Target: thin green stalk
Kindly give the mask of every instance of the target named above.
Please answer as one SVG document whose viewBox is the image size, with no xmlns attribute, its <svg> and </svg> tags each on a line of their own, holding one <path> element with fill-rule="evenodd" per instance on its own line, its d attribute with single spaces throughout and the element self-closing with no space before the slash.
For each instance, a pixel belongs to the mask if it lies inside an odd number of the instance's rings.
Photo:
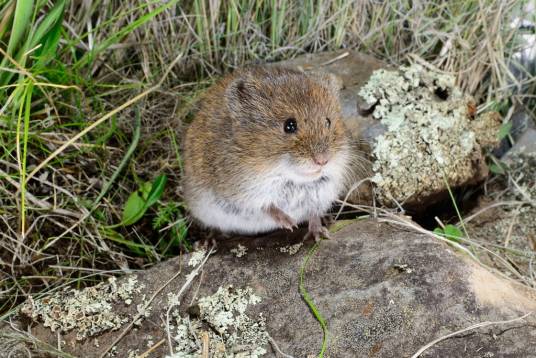
<svg viewBox="0 0 536 358">
<path fill-rule="evenodd" d="M 323 334 L 322 343 L 321 349 L 318 355 L 319 358 L 322 358 L 327 348 L 328 330 L 327 324 L 325 320 L 314 303 L 312 299 L 309 295 L 305 287 L 304 280 L 304 275 L 305 269 L 311 257 L 315 254 L 319 247 L 320 243 L 318 241 L 309 251 L 300 270 L 299 279 L 299 289 L 302 296 L 304 300 L 310 309 L 316 319 L 319 323 L 322 329 Z"/>
<path fill-rule="evenodd" d="M 130 159 L 136 148 L 139 142 L 141 130 L 141 116 L 140 112 L 139 107 L 135 107 L 135 124 L 133 136 L 132 141 L 127 151 L 116 169 L 110 178 L 110 179 L 103 187 L 97 198 L 95 200 L 92 207 L 90 212 L 93 212 L 96 208 L 98 203 L 106 194 L 111 187 L 113 183 L 117 178 L 124 168 Z"/>
<path fill-rule="evenodd" d="M 443 179 L 447 188 L 449 195 L 454 207 L 461 225 L 464 232 L 466 238 L 468 239 L 470 238 L 467 230 L 462 216 L 457 205 L 456 201 L 452 192 L 449 184 L 447 178 L 443 169 L 441 169 L 442 171 Z"/>
</svg>

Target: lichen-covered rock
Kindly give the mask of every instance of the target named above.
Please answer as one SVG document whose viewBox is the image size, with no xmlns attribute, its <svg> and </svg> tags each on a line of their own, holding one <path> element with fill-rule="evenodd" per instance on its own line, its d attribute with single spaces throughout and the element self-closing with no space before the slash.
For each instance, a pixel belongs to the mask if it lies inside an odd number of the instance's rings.
<svg viewBox="0 0 536 358">
<path fill-rule="evenodd" d="M 397 71 L 381 70 L 375 71 L 365 86 L 358 92 L 374 109 L 372 115 L 386 126 L 386 132 L 375 139 L 372 151 L 374 159 L 373 166 L 374 177 L 372 179 L 376 186 L 378 197 L 384 204 L 393 205 L 400 203 L 420 203 L 446 190 L 447 186 L 456 187 L 483 179 L 486 175 L 483 153 L 485 147 L 491 148 L 499 144 L 498 132 L 501 122 L 500 117 L 496 112 L 477 116 L 474 100 L 468 96 L 464 96 L 456 86 L 454 76 L 436 73 L 419 65 L 413 65 L 409 67 L 402 67 Z"/>
<path fill-rule="evenodd" d="M 328 334 L 326 357 L 409 357 L 421 347 L 436 338 L 483 321 L 499 321 L 516 318 L 536 309 L 536 299 L 534 294 L 495 276 L 464 258 L 458 256 L 443 242 L 371 220 L 351 222 L 332 235 L 334 239 L 321 242 L 319 248 L 310 258 L 304 271 L 304 286 L 327 325 Z M 211 256 L 183 295 L 177 296 L 196 267 L 188 266 L 190 255 L 176 258 L 137 275 L 139 283 L 146 286 L 127 307 L 122 301 L 114 303 L 114 310 L 128 310 L 131 318 L 137 314 L 136 305 L 143 303 L 142 294 L 150 296 L 158 292 L 151 304 L 150 315 L 135 327 L 131 327 L 115 346 L 115 357 L 126 357 L 150 351 L 149 357 L 171 356 L 170 345 L 175 357 L 200 357 L 199 348 L 211 355 L 247 357 L 266 351 L 265 357 L 276 357 L 275 349 L 267 341 L 273 339 L 281 351 L 296 357 L 316 356 L 320 350 L 323 335 L 319 324 L 300 295 L 299 275 L 307 256 L 311 253 L 312 242 L 301 243 L 304 232 L 287 233 L 279 232 L 264 237 L 232 239 L 220 242 L 216 253 Z M 475 329 L 437 343 L 423 353 L 422 357 L 532 357 L 536 343 L 536 317 L 530 316 L 522 320 Z M 76 332 L 52 332 L 37 316 L 33 322 L 15 320 L 13 324 L 23 332 L 27 330 L 40 340 L 77 356 L 97 357 L 110 347 L 127 326 L 79 341 Z M 240 244 L 248 250 L 240 257 L 230 252 Z M 224 338 L 232 336 L 240 340 L 232 344 Z M 13 330 L 6 326 L 0 336 L 9 334 Z M 293 255 L 281 248 L 297 248 Z M 117 283 L 129 280 L 129 275 Z M 179 272 L 178 278 L 168 281 Z"/>
</svg>

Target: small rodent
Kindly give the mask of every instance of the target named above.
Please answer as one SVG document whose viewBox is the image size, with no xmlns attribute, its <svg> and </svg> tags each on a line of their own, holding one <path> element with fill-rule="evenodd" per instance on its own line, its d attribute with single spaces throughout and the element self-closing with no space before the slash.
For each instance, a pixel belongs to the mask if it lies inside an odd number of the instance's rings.
<svg viewBox="0 0 536 358">
<path fill-rule="evenodd" d="M 279 67 L 253 67 L 236 71 L 211 87 L 200 101 L 198 113 L 186 131 L 184 143 L 184 196 L 192 216 L 208 227 L 231 233 L 253 234 L 271 231 L 278 228 L 292 229 L 302 222 L 309 221 L 309 235 L 317 239 L 329 236 L 327 229 L 322 226 L 321 219 L 343 191 L 350 163 L 350 139 L 342 120 L 336 80 L 331 74 L 311 76 L 297 70 Z"/>
</svg>

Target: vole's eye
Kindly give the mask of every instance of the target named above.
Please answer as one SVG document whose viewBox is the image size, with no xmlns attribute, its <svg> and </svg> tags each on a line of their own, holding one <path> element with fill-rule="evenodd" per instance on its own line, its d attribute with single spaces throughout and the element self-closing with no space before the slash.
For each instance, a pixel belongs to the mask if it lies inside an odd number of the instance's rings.
<svg viewBox="0 0 536 358">
<path fill-rule="evenodd" d="M 326 117 L 326 121 L 325 126 L 328 128 L 330 128 L 331 124 L 331 120 L 330 119 Z"/>
<path fill-rule="evenodd" d="M 296 119 L 294 118 L 287 118 L 284 124 L 284 131 L 287 133 L 295 133 L 297 130 L 298 129 Z"/>
</svg>

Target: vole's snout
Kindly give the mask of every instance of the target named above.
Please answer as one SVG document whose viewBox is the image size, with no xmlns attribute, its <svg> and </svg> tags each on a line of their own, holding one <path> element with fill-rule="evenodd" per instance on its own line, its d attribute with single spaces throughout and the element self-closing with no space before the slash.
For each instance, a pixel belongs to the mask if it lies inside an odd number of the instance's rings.
<svg viewBox="0 0 536 358">
<path fill-rule="evenodd" d="M 327 164 L 330 158 L 330 157 L 329 153 L 325 152 L 319 152 L 321 153 L 317 153 L 313 154 L 313 161 L 316 165 L 321 166 L 323 166 Z"/>
</svg>

